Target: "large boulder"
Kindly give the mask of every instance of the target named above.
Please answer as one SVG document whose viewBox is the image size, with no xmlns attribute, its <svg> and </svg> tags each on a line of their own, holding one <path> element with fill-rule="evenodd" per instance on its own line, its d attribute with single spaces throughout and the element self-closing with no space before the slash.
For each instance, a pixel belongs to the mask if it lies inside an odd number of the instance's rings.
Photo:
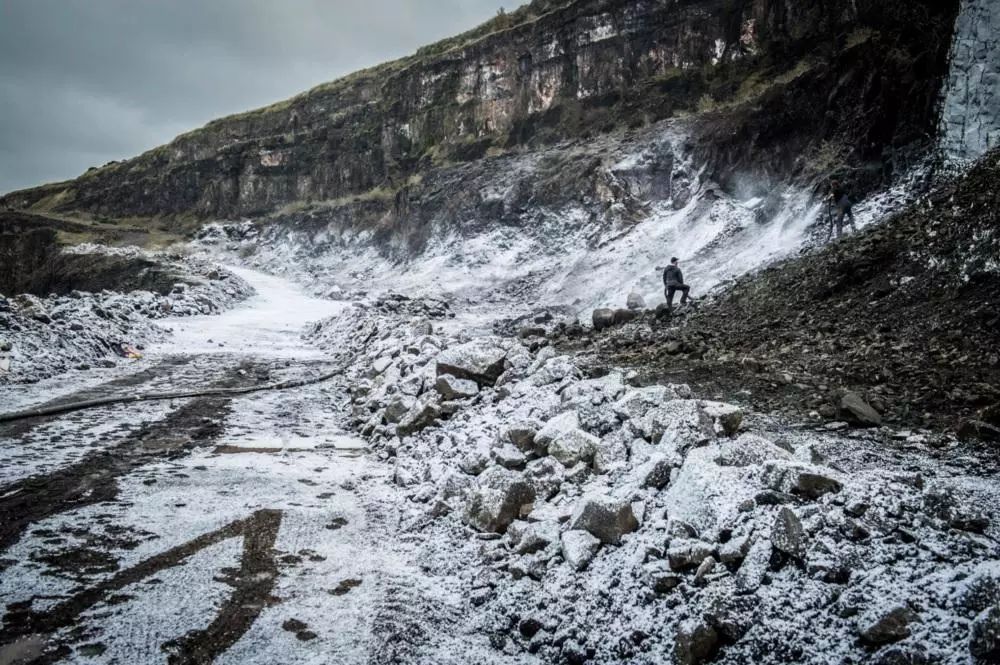
<svg viewBox="0 0 1000 665">
<path fill-rule="evenodd" d="M 638 529 L 639 525 L 630 502 L 601 495 L 591 495 L 583 498 L 577 505 L 570 519 L 569 528 L 573 530 L 581 530 L 586 531 L 605 544 L 619 544 L 623 535 L 633 532 Z"/>
<path fill-rule="evenodd" d="M 495 466 L 489 468 L 480 475 L 476 487 L 470 491 L 463 518 L 466 524 L 480 531 L 498 533 L 504 533 L 513 522 L 520 517 L 523 509 L 533 503 L 536 495 L 533 484 L 520 473 Z"/>
<path fill-rule="evenodd" d="M 843 393 L 838 402 L 838 406 L 841 416 L 859 425 L 870 427 L 877 427 L 882 425 L 882 416 L 862 398 L 856 393 L 848 391 Z"/>
<path fill-rule="evenodd" d="M 437 376 L 448 375 L 475 382 L 481 387 L 492 387 L 507 368 L 507 351 L 489 338 L 484 338 L 449 348 L 437 355 Z"/>
<path fill-rule="evenodd" d="M 630 322 L 638 318 L 638 312 L 628 309 L 618 309 L 614 311 L 613 320 L 614 325 L 622 325 Z"/>
<path fill-rule="evenodd" d="M 595 309 L 592 315 L 592 320 L 595 331 L 601 331 L 609 328 L 614 325 L 615 314 L 614 310 L 608 309 Z"/>
</svg>

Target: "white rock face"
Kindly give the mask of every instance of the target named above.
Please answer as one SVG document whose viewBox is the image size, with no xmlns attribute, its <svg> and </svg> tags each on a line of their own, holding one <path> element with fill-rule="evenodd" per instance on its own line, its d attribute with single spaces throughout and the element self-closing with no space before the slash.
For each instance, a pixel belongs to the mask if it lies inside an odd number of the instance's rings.
<svg viewBox="0 0 1000 665">
<path fill-rule="evenodd" d="M 951 56 L 951 69 L 945 91 L 941 122 L 942 149 L 947 158 L 956 161 L 974 160 L 1000 144 L 1000 38 L 1000 3 L 996 0 L 963 0 L 960 14 L 957 21 Z"/>
</svg>

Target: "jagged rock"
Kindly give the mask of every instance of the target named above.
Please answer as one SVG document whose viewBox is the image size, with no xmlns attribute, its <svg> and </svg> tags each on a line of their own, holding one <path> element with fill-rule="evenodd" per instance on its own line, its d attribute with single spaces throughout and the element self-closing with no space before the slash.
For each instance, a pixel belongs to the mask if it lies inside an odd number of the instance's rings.
<svg viewBox="0 0 1000 665">
<path fill-rule="evenodd" d="M 449 375 L 474 382 L 481 387 L 492 387 L 507 368 L 507 352 L 500 346 L 487 338 L 473 341 L 446 349 L 438 355 L 436 367 L 438 376 Z"/>
<path fill-rule="evenodd" d="M 470 398 L 476 396 L 479 392 L 479 388 L 475 381 L 463 379 L 459 379 L 453 376 L 445 374 L 438 377 L 435 383 L 435 388 L 444 400 L 458 400 Z"/>
<path fill-rule="evenodd" d="M 797 559 L 802 559 L 806 551 L 805 534 L 801 522 L 796 514 L 787 507 L 782 507 L 776 516 L 772 530 L 772 543 L 774 548 Z"/>
<path fill-rule="evenodd" d="M 643 573 L 647 583 L 657 594 L 664 594 L 670 592 L 682 583 L 683 577 L 672 571 L 666 563 L 662 561 L 654 561 L 644 566 Z"/>
<path fill-rule="evenodd" d="M 624 420 L 639 421 L 652 409 L 672 400 L 689 398 L 691 394 L 690 388 L 686 385 L 678 386 L 673 385 L 669 386 L 656 385 L 627 391 L 612 407 L 617 416 Z"/>
<path fill-rule="evenodd" d="M 578 414 L 574 409 L 560 414 L 552 418 L 545 423 L 535 436 L 535 444 L 546 450 L 554 439 L 567 433 L 576 430 L 580 428 L 580 422 Z"/>
<path fill-rule="evenodd" d="M 957 432 L 959 438 L 965 440 L 977 440 L 992 443 L 1000 443 L 1000 427 L 995 426 L 980 420 L 967 420 L 962 423 Z"/>
<path fill-rule="evenodd" d="M 646 303 L 642 295 L 636 292 L 633 292 L 628 295 L 626 307 L 630 310 L 642 310 L 646 309 Z"/>
<path fill-rule="evenodd" d="M 679 571 L 700 566 L 703 561 L 714 554 L 714 547 L 706 542 L 695 540 L 674 539 L 667 551 L 667 559 L 672 570 Z"/>
<path fill-rule="evenodd" d="M 569 530 L 562 533 L 561 538 L 561 549 L 563 557 L 574 570 L 581 571 L 587 567 L 601 546 L 601 541 L 586 530 Z"/>
<path fill-rule="evenodd" d="M 463 456 L 459 461 L 459 467 L 464 473 L 475 476 L 480 474 L 488 468 L 490 464 L 490 456 L 489 451 L 477 448 Z"/>
<path fill-rule="evenodd" d="M 860 425 L 876 427 L 882 425 L 882 416 L 856 393 L 847 391 L 839 398 L 838 407 L 841 413 L 848 417 L 852 421 Z"/>
<path fill-rule="evenodd" d="M 719 446 L 719 451 L 715 458 L 716 465 L 724 466 L 745 467 L 755 465 L 759 465 L 772 460 L 786 460 L 791 459 L 791 455 L 786 451 L 767 439 L 753 434 L 745 433 L 734 439 L 721 442 Z"/>
<path fill-rule="evenodd" d="M 577 505 L 570 519 L 569 528 L 573 530 L 582 530 L 588 532 L 606 544 L 619 544 L 623 535 L 630 533 L 638 529 L 639 525 L 630 502 L 599 495 L 591 495 L 583 498 Z"/>
<path fill-rule="evenodd" d="M 520 579 L 526 577 L 536 580 L 540 580 L 544 577 L 547 559 L 540 553 L 523 555 L 517 558 L 509 564 L 508 569 L 514 579 Z"/>
<path fill-rule="evenodd" d="M 770 462 L 765 465 L 765 483 L 772 489 L 776 491 L 795 494 L 810 499 L 817 499 L 825 494 L 840 492 L 843 486 L 841 482 L 831 476 L 829 471 L 823 468 L 794 463 Z"/>
<path fill-rule="evenodd" d="M 715 438 L 714 425 L 706 413 L 700 409 L 694 400 L 671 400 L 649 410 L 637 421 L 633 421 L 646 439 L 656 443 L 667 443 L 675 450 L 682 454 L 690 448 L 702 445 Z"/>
<path fill-rule="evenodd" d="M 669 484 L 673 469 L 677 467 L 676 463 L 664 454 L 660 453 L 654 453 L 636 472 L 639 486 L 643 488 L 650 488 L 661 490 Z"/>
<path fill-rule="evenodd" d="M 717 650 L 719 642 L 719 637 L 716 630 L 702 620 L 690 620 L 684 622 L 679 626 L 675 642 L 674 658 L 676 665 L 696 665 L 707 662 Z"/>
<path fill-rule="evenodd" d="M 995 605 L 980 614 L 972 623 L 969 640 L 969 652 L 976 658 L 983 662 L 1000 662 L 1000 605 Z"/>
<path fill-rule="evenodd" d="M 590 463 L 600 443 L 600 439 L 579 429 L 574 429 L 562 433 L 555 437 L 548 445 L 548 454 L 567 467 L 572 467 L 582 462 Z"/>
<path fill-rule="evenodd" d="M 493 459 L 502 466 L 509 469 L 523 469 L 527 462 L 527 459 L 524 454 L 512 445 L 508 444 L 492 450 Z"/>
<path fill-rule="evenodd" d="M 711 418 L 716 433 L 720 435 L 733 436 L 737 433 L 743 421 L 744 413 L 741 408 L 728 404 L 718 402 L 702 401 L 700 406 L 706 414 Z"/>
<path fill-rule="evenodd" d="M 556 494 L 560 489 L 565 479 L 565 467 L 551 458 L 548 457 L 531 461 L 526 466 L 525 475 L 534 484 L 537 497 L 547 500 Z"/>
<path fill-rule="evenodd" d="M 408 436 L 432 425 L 441 417 L 441 410 L 437 394 L 428 393 L 418 399 L 411 409 L 400 419 L 396 432 L 401 436 Z"/>
<path fill-rule="evenodd" d="M 694 578 L 693 583 L 698 584 L 704 581 L 707 576 L 712 573 L 718 563 L 714 557 L 710 556 L 699 565 Z"/>
<path fill-rule="evenodd" d="M 501 436 L 501 440 L 507 440 L 524 453 L 533 453 L 544 452 L 544 450 L 538 452 L 536 444 L 536 436 L 538 432 L 543 426 L 542 422 L 535 420 L 519 422 L 505 430 Z"/>
<path fill-rule="evenodd" d="M 751 546 L 739 569 L 736 574 L 736 588 L 742 593 L 753 593 L 759 589 L 767 575 L 773 551 L 771 541 L 765 538 L 757 538 Z"/>
<path fill-rule="evenodd" d="M 620 437 L 613 435 L 600 440 L 594 455 L 593 464 L 593 471 L 598 474 L 606 474 L 628 466 L 629 451 L 625 443 Z"/>
<path fill-rule="evenodd" d="M 614 310 L 608 309 L 595 309 L 592 315 L 592 321 L 594 329 L 599 332 L 606 329 L 613 327 L 615 318 L 615 314 Z"/>
<path fill-rule="evenodd" d="M 910 610 L 904 606 L 895 606 L 888 610 L 884 609 L 875 610 L 865 615 L 860 621 L 858 626 L 862 640 L 873 645 L 880 645 L 889 644 L 904 639 L 910 635 L 909 625 L 916 619 L 916 615 Z"/>
<path fill-rule="evenodd" d="M 397 424 L 401 422 L 411 409 L 413 409 L 417 402 L 415 398 L 405 395 L 397 395 L 387 405 L 385 411 L 385 419 L 387 423 L 393 424 Z"/>
<path fill-rule="evenodd" d="M 719 546 L 718 550 L 720 562 L 727 565 L 731 565 L 740 563 L 745 559 L 749 551 L 752 541 L 748 536 L 732 537 L 728 542 Z"/>
<path fill-rule="evenodd" d="M 470 491 L 464 515 L 464 521 L 470 526 L 480 531 L 498 533 L 504 533 L 510 524 L 520 516 L 523 508 L 533 503 L 536 495 L 532 483 L 521 474 L 495 465 L 483 472 L 479 477 L 476 487 Z"/>
<path fill-rule="evenodd" d="M 560 542 L 560 531 L 558 522 L 544 521 L 542 522 L 532 523 L 527 526 L 515 547 L 515 551 L 520 554 L 530 554 L 538 552 L 547 548 L 552 545 Z"/>
<path fill-rule="evenodd" d="M 580 378 L 580 373 L 579 369 L 568 356 L 557 356 L 546 361 L 535 371 L 530 373 L 528 381 L 533 386 L 540 387 L 549 385 L 563 381 L 569 378 Z"/>
</svg>

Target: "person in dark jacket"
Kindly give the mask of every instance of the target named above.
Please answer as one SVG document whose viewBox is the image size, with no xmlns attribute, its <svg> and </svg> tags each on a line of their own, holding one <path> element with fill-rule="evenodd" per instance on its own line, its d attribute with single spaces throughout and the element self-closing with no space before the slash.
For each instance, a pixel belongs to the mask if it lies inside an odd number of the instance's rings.
<svg viewBox="0 0 1000 665">
<path fill-rule="evenodd" d="M 856 232 L 855 220 L 853 213 L 853 204 L 849 195 L 845 187 L 837 180 L 833 180 L 830 187 L 829 200 L 834 207 L 834 213 L 830 222 L 831 224 L 828 235 L 828 239 L 832 236 L 835 226 L 838 239 L 843 235 L 843 227 L 845 216 L 849 221 L 851 226 L 852 232 Z"/>
<path fill-rule="evenodd" d="M 689 299 L 690 287 L 684 283 L 683 275 L 679 265 L 679 259 L 675 257 L 671 259 L 671 264 L 664 271 L 663 277 L 668 310 L 669 311 L 673 309 L 673 302 L 676 291 L 682 291 L 681 305 L 686 304 Z"/>
</svg>

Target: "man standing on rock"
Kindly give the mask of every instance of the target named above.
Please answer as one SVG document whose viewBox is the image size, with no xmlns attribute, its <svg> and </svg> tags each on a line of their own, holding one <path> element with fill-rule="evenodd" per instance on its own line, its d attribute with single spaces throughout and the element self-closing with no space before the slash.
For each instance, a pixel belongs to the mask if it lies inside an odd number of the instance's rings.
<svg viewBox="0 0 1000 665">
<path fill-rule="evenodd" d="M 838 180 L 832 180 L 830 188 L 829 199 L 835 209 L 835 214 L 831 217 L 828 238 L 832 237 L 835 225 L 838 239 L 843 235 L 843 225 L 845 217 L 849 219 L 852 232 L 856 232 L 855 220 L 853 213 L 853 204 L 847 191 Z"/>
<path fill-rule="evenodd" d="M 675 257 L 671 259 L 671 263 L 664 271 L 663 277 L 668 311 L 672 311 L 674 295 L 678 291 L 682 291 L 681 305 L 687 304 L 689 297 L 690 287 L 684 283 L 683 275 L 679 265 L 679 259 Z"/>
</svg>

